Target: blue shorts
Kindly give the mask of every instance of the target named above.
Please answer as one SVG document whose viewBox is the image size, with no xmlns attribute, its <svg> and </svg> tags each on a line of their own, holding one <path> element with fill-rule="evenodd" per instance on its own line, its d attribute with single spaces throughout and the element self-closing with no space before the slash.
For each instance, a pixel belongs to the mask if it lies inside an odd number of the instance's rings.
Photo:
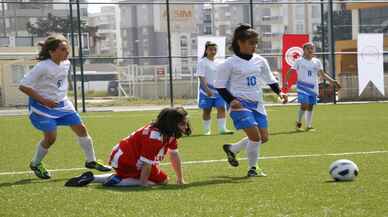
<svg viewBox="0 0 388 217">
<path fill-rule="evenodd" d="M 302 104 L 306 104 L 313 105 L 317 104 L 317 97 L 315 96 L 307 95 L 302 93 L 298 93 L 298 102 Z"/>
<path fill-rule="evenodd" d="M 255 111 L 241 110 L 243 111 L 231 111 L 230 113 L 230 117 L 232 118 L 235 128 L 239 130 L 240 129 L 244 129 L 256 126 L 260 128 L 268 128 L 268 125 L 267 116 Z"/>
<path fill-rule="evenodd" d="M 201 93 L 200 95 L 199 93 L 198 107 L 202 109 L 209 109 L 213 107 L 220 108 L 224 108 L 226 107 L 226 103 L 220 95 L 215 95 L 215 97 L 210 97 L 206 96 Z"/>
<path fill-rule="evenodd" d="M 81 118 L 77 112 L 76 112 L 57 118 L 51 118 L 34 113 L 31 113 L 29 117 L 32 124 L 35 128 L 44 132 L 52 132 L 56 130 L 57 126 L 62 125 L 66 126 L 77 125 L 82 124 Z"/>
</svg>

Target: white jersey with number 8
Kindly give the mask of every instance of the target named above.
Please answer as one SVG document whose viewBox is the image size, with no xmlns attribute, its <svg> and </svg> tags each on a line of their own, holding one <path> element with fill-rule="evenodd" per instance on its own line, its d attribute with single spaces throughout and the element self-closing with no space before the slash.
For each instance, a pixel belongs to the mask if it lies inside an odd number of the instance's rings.
<svg viewBox="0 0 388 217">
<path fill-rule="evenodd" d="M 297 74 L 297 91 L 300 93 L 312 96 L 317 95 L 318 95 L 318 85 L 319 71 L 323 69 L 323 67 L 319 59 L 313 57 L 310 61 L 304 58 L 300 58 L 302 59 L 297 60 L 293 66 L 292 65 L 292 69 L 296 70 Z"/>
</svg>

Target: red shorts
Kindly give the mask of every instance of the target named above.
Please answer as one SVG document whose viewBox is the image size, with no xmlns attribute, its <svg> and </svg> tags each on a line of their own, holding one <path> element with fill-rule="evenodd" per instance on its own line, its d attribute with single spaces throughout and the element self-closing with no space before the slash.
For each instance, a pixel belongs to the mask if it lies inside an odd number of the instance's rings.
<svg viewBox="0 0 388 217">
<path fill-rule="evenodd" d="M 115 169 L 116 173 L 116 175 L 124 179 L 126 178 L 130 178 L 139 179 L 140 177 L 141 170 L 138 169 L 136 165 L 138 159 L 134 159 L 130 154 L 123 153 L 119 147 L 115 146 L 112 151 L 111 156 L 110 154 L 109 164 Z M 156 184 L 160 184 L 165 183 L 168 178 L 167 174 L 163 171 L 162 171 L 158 165 L 152 165 L 151 170 L 151 172 L 148 180 L 153 182 Z"/>
</svg>

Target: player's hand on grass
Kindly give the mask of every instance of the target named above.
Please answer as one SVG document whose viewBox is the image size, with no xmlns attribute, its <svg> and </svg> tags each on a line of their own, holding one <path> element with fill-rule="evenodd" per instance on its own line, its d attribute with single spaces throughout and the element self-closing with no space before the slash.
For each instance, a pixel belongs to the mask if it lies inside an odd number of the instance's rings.
<svg viewBox="0 0 388 217">
<path fill-rule="evenodd" d="M 182 185 L 186 184 L 185 180 L 183 178 L 181 179 L 177 179 L 176 182 L 177 185 Z"/>
</svg>

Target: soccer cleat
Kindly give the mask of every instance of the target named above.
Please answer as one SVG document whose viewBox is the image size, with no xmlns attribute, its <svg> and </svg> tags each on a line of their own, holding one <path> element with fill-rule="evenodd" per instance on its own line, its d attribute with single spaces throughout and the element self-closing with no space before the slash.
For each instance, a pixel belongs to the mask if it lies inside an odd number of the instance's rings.
<svg viewBox="0 0 388 217">
<path fill-rule="evenodd" d="M 240 164 L 239 163 L 236 158 L 235 154 L 230 150 L 230 146 L 232 145 L 228 144 L 224 144 L 223 147 L 223 149 L 227 156 L 227 159 L 230 165 L 234 167 L 236 167 Z"/>
<path fill-rule="evenodd" d="M 308 132 L 314 132 L 317 130 L 315 128 L 311 127 L 307 127 L 306 130 Z"/>
<path fill-rule="evenodd" d="M 268 175 L 266 174 L 265 174 L 261 168 L 252 167 L 252 168 L 248 170 L 247 177 L 265 177 Z"/>
<path fill-rule="evenodd" d="M 102 163 L 98 161 L 93 161 L 89 162 L 85 162 L 85 167 L 89 169 L 95 169 L 99 171 L 105 172 L 107 171 L 111 171 L 112 168 L 108 166 L 107 166 Z"/>
<path fill-rule="evenodd" d="M 207 131 L 205 131 L 203 135 L 208 136 L 212 135 L 211 134 L 211 131 L 209 130 Z"/>
<path fill-rule="evenodd" d="M 122 178 L 116 175 L 112 174 L 108 179 L 108 180 L 103 183 L 103 186 L 109 187 L 110 186 L 114 186 L 121 182 Z"/>
<path fill-rule="evenodd" d="M 220 131 L 220 134 L 223 135 L 227 135 L 234 134 L 234 132 L 230 130 L 226 129 L 224 129 Z"/>
<path fill-rule="evenodd" d="M 300 122 L 296 122 L 296 128 L 295 126 L 296 131 L 300 132 L 303 131 L 301 127 L 302 127 L 302 123 Z"/>
<path fill-rule="evenodd" d="M 72 178 L 68 180 L 65 184 L 65 186 L 70 187 L 80 187 L 85 186 L 92 182 L 94 180 L 94 176 L 92 172 L 88 171 L 89 172 L 86 172 L 77 177 Z"/>
<path fill-rule="evenodd" d="M 30 166 L 29 164 L 31 170 L 33 170 L 36 176 L 42 179 L 49 179 L 51 178 L 50 174 L 46 169 L 43 164 L 43 163 L 40 162 L 39 164 L 35 165 L 34 166 L 32 162 L 31 161 Z"/>
</svg>

